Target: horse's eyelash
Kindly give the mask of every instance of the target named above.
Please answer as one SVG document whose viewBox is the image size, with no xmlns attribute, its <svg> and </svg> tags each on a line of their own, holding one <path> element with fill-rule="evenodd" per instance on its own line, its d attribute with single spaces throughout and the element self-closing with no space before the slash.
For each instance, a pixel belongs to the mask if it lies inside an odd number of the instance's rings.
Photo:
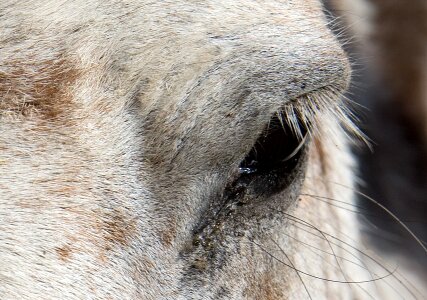
<svg viewBox="0 0 427 300">
<path fill-rule="evenodd" d="M 282 123 L 288 125 L 296 136 L 302 140 L 305 136 L 305 131 L 310 136 L 317 136 L 321 134 L 319 125 L 327 119 L 330 122 L 337 123 L 347 132 L 349 136 L 368 143 L 367 137 L 363 134 L 355 124 L 357 120 L 346 102 L 346 97 L 332 87 L 326 87 L 316 91 L 302 96 L 297 99 L 290 102 L 281 109 L 277 114 Z M 330 133 L 326 136 L 323 135 L 322 138 L 333 138 L 334 132 L 331 127 L 326 129 Z"/>
</svg>

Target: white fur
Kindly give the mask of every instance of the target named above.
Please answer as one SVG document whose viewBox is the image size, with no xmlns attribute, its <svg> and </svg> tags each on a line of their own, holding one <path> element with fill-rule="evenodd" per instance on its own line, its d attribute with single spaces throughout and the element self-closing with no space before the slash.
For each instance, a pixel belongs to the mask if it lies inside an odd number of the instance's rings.
<svg viewBox="0 0 427 300">
<path fill-rule="evenodd" d="M 254 219 L 242 238 L 226 235 L 223 245 L 213 245 L 225 253 L 226 261 L 219 269 L 204 265 L 204 251 L 193 245 L 193 229 L 210 206 L 209 199 L 221 191 L 230 175 L 251 148 L 272 115 L 287 105 L 299 105 L 301 111 L 317 121 L 309 158 L 301 200 L 290 207 L 287 212 L 360 249 L 355 215 L 305 194 L 334 198 L 352 205 L 352 162 L 337 117 L 340 105 L 337 95 L 345 90 L 350 74 L 346 57 L 325 23 L 320 4 L 316 0 L 280 1 L 226 0 L 204 1 L 13 1 L 7 0 L 0 3 L 0 204 L 0 299 L 309 299 L 304 283 L 312 299 L 341 299 L 368 298 L 366 289 L 374 296 L 373 285 L 332 283 L 299 274 L 271 256 L 287 262 L 285 252 L 297 269 L 319 277 L 344 281 L 363 281 L 372 279 L 364 269 L 335 258 L 326 239 L 311 227 L 297 226 L 289 220 Z M 359 263 L 360 253 L 350 248 L 351 255 L 338 247 L 342 243 L 332 238 L 335 254 Z M 184 273 L 194 261 L 208 271 L 188 280 Z M 303 96 L 308 93 L 323 104 L 314 117 L 308 110 L 316 111 L 316 106 Z M 263 233 L 250 240 L 251 228 Z M 233 221 L 226 220 L 224 233 Z M 310 243 L 320 251 L 302 243 Z"/>
</svg>

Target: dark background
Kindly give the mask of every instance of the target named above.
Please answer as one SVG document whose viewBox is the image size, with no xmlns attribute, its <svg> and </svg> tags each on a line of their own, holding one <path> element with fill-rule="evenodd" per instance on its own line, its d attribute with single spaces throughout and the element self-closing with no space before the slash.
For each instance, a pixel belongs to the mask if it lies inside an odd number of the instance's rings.
<svg viewBox="0 0 427 300">
<path fill-rule="evenodd" d="M 371 140 L 371 149 L 362 145 L 355 145 L 354 150 L 358 163 L 360 181 L 357 188 L 386 207 L 411 229 L 424 244 L 427 239 L 427 6 L 427 0 L 374 0 L 366 1 L 370 10 L 365 16 L 363 12 L 350 10 L 338 0 L 325 1 L 326 12 L 332 22 L 331 27 L 340 37 L 353 63 L 355 71 L 351 88 L 347 96 L 361 106 L 355 105 L 355 110 L 359 118 L 358 125 Z M 418 272 L 427 278 L 427 255 L 402 226 L 376 205 L 360 196 L 358 200 L 361 207 L 359 215 L 364 224 L 364 236 L 382 252 L 402 257 Z M 361 32 L 360 28 L 369 29 Z"/>
</svg>

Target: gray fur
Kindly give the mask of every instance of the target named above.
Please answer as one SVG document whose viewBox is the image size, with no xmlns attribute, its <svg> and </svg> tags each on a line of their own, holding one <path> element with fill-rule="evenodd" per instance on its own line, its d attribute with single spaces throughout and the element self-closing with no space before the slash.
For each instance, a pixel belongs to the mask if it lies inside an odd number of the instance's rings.
<svg viewBox="0 0 427 300">
<path fill-rule="evenodd" d="M 300 274 L 282 262 L 315 276 L 343 281 L 360 281 L 372 279 L 363 268 L 343 262 L 338 267 L 335 255 L 357 262 L 360 254 L 338 248 L 331 254 L 330 244 L 310 226 L 296 223 L 286 214 L 291 214 L 356 246 L 359 240 L 354 215 L 304 194 L 336 198 L 352 204 L 352 161 L 339 123 L 352 127 L 343 114 L 339 95 L 346 89 L 350 74 L 348 62 L 336 40 L 327 28 L 320 4 L 316 0 L 280 1 L 135 1 L 5 1 L 0 3 L 0 286 L 0 299 L 305 299 L 353 299 L 358 295 L 366 296 L 366 289 L 357 284 L 332 283 Z M 300 166 L 298 178 L 281 194 L 254 202 L 248 207 L 210 222 L 212 239 L 208 246 L 195 242 L 197 229 L 223 193 L 224 187 L 273 115 L 291 106 L 314 125 L 305 163 Z M 325 251 L 316 251 L 302 243 L 310 243 Z M 294 116 L 286 114 L 286 122 L 295 122 Z"/>
</svg>

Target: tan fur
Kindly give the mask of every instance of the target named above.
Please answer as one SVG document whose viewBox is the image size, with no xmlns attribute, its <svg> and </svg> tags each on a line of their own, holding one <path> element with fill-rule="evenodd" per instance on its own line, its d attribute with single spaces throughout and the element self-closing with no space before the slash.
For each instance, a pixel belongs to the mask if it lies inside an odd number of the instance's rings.
<svg viewBox="0 0 427 300">
<path fill-rule="evenodd" d="M 333 198 L 352 205 L 352 162 L 340 124 L 352 128 L 343 115 L 339 94 L 345 91 L 350 77 L 348 62 L 336 39 L 328 29 L 319 3 L 315 0 L 281 1 L 41 1 L 5 1 L 0 2 L 0 237 L 0 299 L 244 299 L 361 299 L 375 297 L 375 283 L 334 283 L 302 274 L 338 281 L 368 281 L 388 274 L 383 270 L 371 275 L 365 268 L 362 254 L 351 247 L 361 248 L 355 214 L 333 206 Z M 202 233 L 205 239 L 198 239 L 193 230 L 209 216 L 216 200 L 273 115 L 283 109 L 290 124 L 296 121 L 290 112 L 295 110 L 314 125 L 308 148 L 307 168 L 301 170 L 305 182 L 295 182 L 281 194 L 230 212 L 231 216 L 218 216 Z"/>
</svg>

